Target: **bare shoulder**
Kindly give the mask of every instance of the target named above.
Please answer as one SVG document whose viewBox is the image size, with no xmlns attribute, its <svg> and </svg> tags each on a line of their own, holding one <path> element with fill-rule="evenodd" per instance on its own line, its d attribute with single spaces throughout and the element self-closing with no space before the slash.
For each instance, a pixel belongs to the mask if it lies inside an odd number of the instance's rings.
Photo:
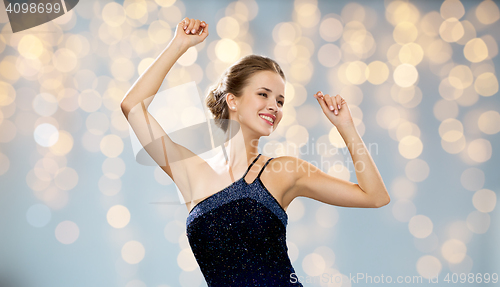
<svg viewBox="0 0 500 287">
<path fill-rule="evenodd" d="M 267 181 L 272 189 L 275 197 L 279 198 L 279 202 L 281 203 L 285 210 L 288 206 L 299 194 L 296 183 L 301 178 L 309 172 L 315 166 L 304 160 L 291 156 L 281 156 L 275 158 L 269 162 L 269 164 L 265 171 L 271 175 L 267 175 L 271 179 Z"/>
</svg>

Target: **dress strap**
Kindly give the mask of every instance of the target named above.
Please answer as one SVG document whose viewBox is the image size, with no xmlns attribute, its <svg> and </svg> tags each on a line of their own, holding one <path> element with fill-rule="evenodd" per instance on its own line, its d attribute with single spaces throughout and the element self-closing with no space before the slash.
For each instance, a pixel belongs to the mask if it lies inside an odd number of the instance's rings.
<svg viewBox="0 0 500 287">
<path fill-rule="evenodd" d="M 270 158 L 265 164 L 259 173 L 257 177 L 258 178 L 259 178 L 265 168 L 268 164 L 273 158 Z"/>
<path fill-rule="evenodd" d="M 245 177 L 251 168 L 254 164 L 259 158 L 261 154 L 259 153 L 258 155 L 253 161 L 247 169 L 244 175 L 243 174 L 243 178 Z"/>
</svg>

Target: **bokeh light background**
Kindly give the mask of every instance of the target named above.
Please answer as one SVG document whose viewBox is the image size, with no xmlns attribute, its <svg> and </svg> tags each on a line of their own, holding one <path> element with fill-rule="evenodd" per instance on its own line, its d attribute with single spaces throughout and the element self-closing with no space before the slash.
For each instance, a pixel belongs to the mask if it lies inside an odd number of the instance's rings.
<svg viewBox="0 0 500 287">
<path fill-rule="evenodd" d="M 330 206 L 304 197 L 295 199 L 288 209 L 289 220 L 287 242 L 292 263 L 300 276 L 342 275 L 345 283 L 304 282 L 305 286 L 358 286 L 378 284 L 350 283 L 348 277 L 360 273 L 372 276 L 407 276 L 440 277 L 436 286 L 451 286 L 444 279 L 447 273 L 500 274 L 498 213 L 500 121 L 498 91 L 498 42 L 500 38 L 499 1 L 326 1 L 308 0 L 286 1 L 218 1 L 132 0 L 128 1 L 84 0 L 63 17 L 13 35 L 4 9 L 0 15 L 0 276 L 0 286 L 124 286 L 128 287 L 207 286 L 185 238 L 186 206 L 181 204 L 153 204 L 176 201 L 176 187 L 161 168 L 141 165 L 134 161 L 128 125 L 119 105 L 126 92 L 171 40 L 176 24 L 185 17 L 201 19 L 210 24 L 210 34 L 205 42 L 189 50 L 173 67 L 160 90 L 193 81 L 205 92 L 226 68 L 242 56 L 252 53 L 270 56 L 278 61 L 287 75 L 285 114 L 276 132 L 260 141 L 268 156 L 293 155 L 309 161 L 332 163 L 322 171 L 357 183 L 349 152 L 335 127 L 326 119 L 313 96 L 316 91 L 342 95 L 348 102 L 358 130 L 378 166 L 393 201 L 379 210 Z"/>
</svg>

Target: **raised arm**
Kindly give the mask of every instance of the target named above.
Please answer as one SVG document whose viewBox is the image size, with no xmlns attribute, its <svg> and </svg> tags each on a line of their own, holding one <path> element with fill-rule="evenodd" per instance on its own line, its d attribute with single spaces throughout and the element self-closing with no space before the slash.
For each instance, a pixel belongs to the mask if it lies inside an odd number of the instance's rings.
<svg viewBox="0 0 500 287">
<path fill-rule="evenodd" d="M 347 207 L 362 207 L 375 208 L 383 206 L 390 202 L 390 198 L 381 176 L 373 160 L 364 143 L 356 129 L 346 102 L 338 94 L 335 98 L 318 92 L 315 96 L 328 119 L 335 125 L 345 142 L 350 152 L 354 165 L 358 184 L 330 176 L 309 163 L 299 159 L 288 159 L 296 166 L 302 168 L 297 168 L 295 174 L 295 183 L 290 190 L 290 197 L 302 196 L 311 198 L 328 204 Z"/>
<path fill-rule="evenodd" d="M 193 174 L 193 168 L 202 162 L 200 158 L 184 147 L 173 142 L 150 113 L 147 109 L 161 85 L 164 79 L 174 64 L 187 49 L 203 41 L 208 35 L 208 24 L 199 20 L 186 18 L 177 25 L 174 37 L 167 46 L 156 59 L 131 87 L 124 98 L 121 103 L 121 108 L 124 114 L 138 138 L 144 148 L 153 159 L 174 181 L 183 195 L 186 201 L 191 201 L 189 191 L 191 190 L 189 180 L 189 174 Z"/>
</svg>

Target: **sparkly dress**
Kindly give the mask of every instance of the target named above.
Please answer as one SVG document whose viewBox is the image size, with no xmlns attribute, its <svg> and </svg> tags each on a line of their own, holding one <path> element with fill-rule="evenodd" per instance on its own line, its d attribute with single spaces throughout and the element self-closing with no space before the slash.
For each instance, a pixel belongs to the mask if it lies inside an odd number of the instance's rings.
<svg viewBox="0 0 500 287">
<path fill-rule="evenodd" d="M 281 206 L 260 180 L 260 176 L 272 157 L 267 161 L 254 181 L 249 184 L 243 179 L 261 154 L 259 154 L 246 171 L 242 178 L 234 182 L 229 186 L 199 202 L 190 212 L 186 221 L 187 235 L 192 251 L 209 286 L 302 286 L 296 276 L 287 252 L 286 238 L 287 214 Z"/>
</svg>

